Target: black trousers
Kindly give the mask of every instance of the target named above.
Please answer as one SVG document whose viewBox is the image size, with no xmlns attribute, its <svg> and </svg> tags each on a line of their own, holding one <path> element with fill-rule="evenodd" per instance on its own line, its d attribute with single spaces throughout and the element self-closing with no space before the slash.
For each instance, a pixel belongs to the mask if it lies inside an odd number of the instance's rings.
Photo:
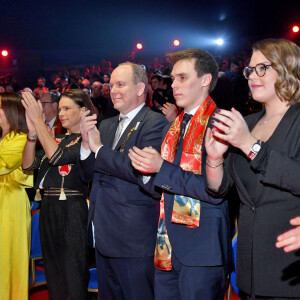
<svg viewBox="0 0 300 300">
<path fill-rule="evenodd" d="M 40 214 L 40 232 L 42 251 L 44 262 L 47 283 L 50 299 L 55 300 L 83 300 L 88 299 L 88 293 L 87 288 L 89 279 L 88 260 L 87 233 L 87 223 L 88 209 L 85 197 L 81 196 L 67 196 L 67 200 L 61 200 L 56 196 L 44 196 L 41 207 Z"/>
</svg>

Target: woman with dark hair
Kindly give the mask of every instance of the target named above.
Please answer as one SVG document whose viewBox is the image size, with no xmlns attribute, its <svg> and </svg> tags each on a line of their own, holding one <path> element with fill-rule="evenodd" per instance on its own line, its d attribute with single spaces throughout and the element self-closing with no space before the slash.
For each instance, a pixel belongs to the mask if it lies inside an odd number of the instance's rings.
<svg viewBox="0 0 300 300">
<path fill-rule="evenodd" d="M 88 209 L 86 200 L 88 193 L 88 186 L 81 181 L 77 164 L 81 144 L 80 125 L 80 118 L 82 113 L 87 110 L 94 111 L 90 98 L 82 90 L 70 90 L 61 95 L 59 102 L 59 118 L 63 127 L 67 129 L 67 133 L 53 138 L 43 120 L 41 103 L 36 101 L 30 93 L 24 93 L 22 103 L 26 110 L 26 119 L 28 127 L 28 137 L 23 154 L 23 170 L 39 170 L 35 186 L 38 196 L 41 189 L 43 196 L 40 214 L 40 230 L 42 250 L 46 274 L 47 286 L 51 299 L 57 300 L 74 299 L 83 300 L 88 298 L 87 288 L 89 277 L 87 250 L 87 217 Z M 35 146 L 38 139 L 44 149 L 35 154 Z"/>
<path fill-rule="evenodd" d="M 244 75 L 248 81 L 253 99 L 265 105 L 263 110 L 244 119 L 240 113 L 233 108 L 229 111 L 219 110 L 215 116 L 214 129 L 207 132 L 206 141 L 207 161 L 206 170 L 207 182 L 210 192 L 219 196 L 225 195 L 232 185 L 236 186 L 241 200 L 238 227 L 237 264 L 237 285 L 243 293 L 243 299 L 300 299 L 299 251 L 286 253 L 275 246 L 279 234 L 291 228 L 290 219 L 300 215 L 300 186 L 299 182 L 300 174 L 300 48 L 292 42 L 282 39 L 268 39 L 257 42 L 253 47 L 253 52 L 249 66 L 245 68 Z M 229 145 L 229 152 L 223 164 L 223 156 Z"/>
<path fill-rule="evenodd" d="M 30 240 L 31 226 L 30 205 L 25 188 L 29 188 L 33 186 L 33 175 L 29 172 L 24 172 L 21 167 L 22 161 L 22 154 L 26 141 L 26 136 L 27 129 L 24 109 L 21 103 L 21 96 L 15 93 L 4 93 L 0 95 L 0 246 L 0 298 L 8 300 L 21 299 L 28 299 L 28 272 L 30 249 Z"/>
</svg>

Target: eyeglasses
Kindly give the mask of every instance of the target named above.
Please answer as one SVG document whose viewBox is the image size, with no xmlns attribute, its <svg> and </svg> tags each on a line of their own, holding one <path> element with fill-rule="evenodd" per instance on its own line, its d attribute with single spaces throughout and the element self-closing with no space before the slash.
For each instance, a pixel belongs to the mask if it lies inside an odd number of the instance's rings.
<svg viewBox="0 0 300 300">
<path fill-rule="evenodd" d="M 44 106 L 46 104 L 52 104 L 54 102 L 48 102 L 44 101 L 46 102 L 42 102 L 40 103 Z"/>
<path fill-rule="evenodd" d="M 244 77 L 247 79 L 249 79 L 250 76 L 253 72 L 255 69 L 255 74 L 256 72 L 257 76 L 262 77 L 265 75 L 267 69 L 273 65 L 271 64 L 258 63 L 255 67 L 249 67 L 249 66 L 244 68 L 243 73 Z"/>
</svg>

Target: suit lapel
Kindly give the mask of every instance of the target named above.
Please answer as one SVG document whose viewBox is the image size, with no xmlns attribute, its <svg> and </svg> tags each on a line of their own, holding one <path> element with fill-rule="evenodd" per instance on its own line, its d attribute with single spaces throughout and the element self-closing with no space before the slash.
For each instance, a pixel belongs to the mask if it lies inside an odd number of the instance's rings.
<svg viewBox="0 0 300 300">
<path fill-rule="evenodd" d="M 106 126 L 102 129 L 103 135 L 101 135 L 101 139 L 103 144 L 111 148 L 112 146 L 116 131 L 118 127 L 119 123 L 119 115 L 108 119 L 108 121 L 104 123 L 106 123 Z"/>
<path fill-rule="evenodd" d="M 134 118 L 129 124 L 121 136 L 115 148 L 115 150 L 119 150 L 120 147 L 128 135 L 131 129 L 136 127 L 138 122 L 142 122 L 144 119 L 147 113 L 150 109 L 146 104 L 138 113 Z"/>
</svg>

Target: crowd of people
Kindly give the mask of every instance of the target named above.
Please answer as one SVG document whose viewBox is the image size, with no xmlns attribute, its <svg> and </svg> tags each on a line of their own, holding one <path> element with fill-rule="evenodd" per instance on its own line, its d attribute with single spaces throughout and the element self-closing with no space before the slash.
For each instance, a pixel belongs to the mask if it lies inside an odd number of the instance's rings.
<svg viewBox="0 0 300 300">
<path fill-rule="evenodd" d="M 237 282 L 241 299 L 300 299 L 299 253 L 300 245 L 299 165 L 300 145 L 299 115 L 300 103 L 300 48 L 292 42 L 282 39 L 266 39 L 254 44 L 251 57 L 216 60 L 209 52 L 199 49 L 188 49 L 169 54 L 165 63 L 156 59 L 152 67 L 129 62 L 121 63 L 114 70 L 109 63 L 102 70 L 94 66 L 85 70 L 84 78 L 77 69 L 56 73 L 48 86 L 44 77 L 37 78 L 37 87 L 20 89 L 11 75 L 0 78 L 0 241 L 2 246 L 0 250 L 0 299 L 28 299 L 28 271 L 30 247 L 30 207 L 26 189 L 35 186 L 35 199 L 42 199 L 40 211 L 40 236 L 48 290 L 51 300 L 89 299 L 87 288 L 89 277 L 89 248 L 94 248 L 98 276 L 99 300 L 182 299 L 224 300 L 226 279 L 234 267 L 232 251 L 232 217 L 238 217 Z M 238 216 L 232 216 L 230 203 L 235 194 L 239 201 Z"/>
</svg>

